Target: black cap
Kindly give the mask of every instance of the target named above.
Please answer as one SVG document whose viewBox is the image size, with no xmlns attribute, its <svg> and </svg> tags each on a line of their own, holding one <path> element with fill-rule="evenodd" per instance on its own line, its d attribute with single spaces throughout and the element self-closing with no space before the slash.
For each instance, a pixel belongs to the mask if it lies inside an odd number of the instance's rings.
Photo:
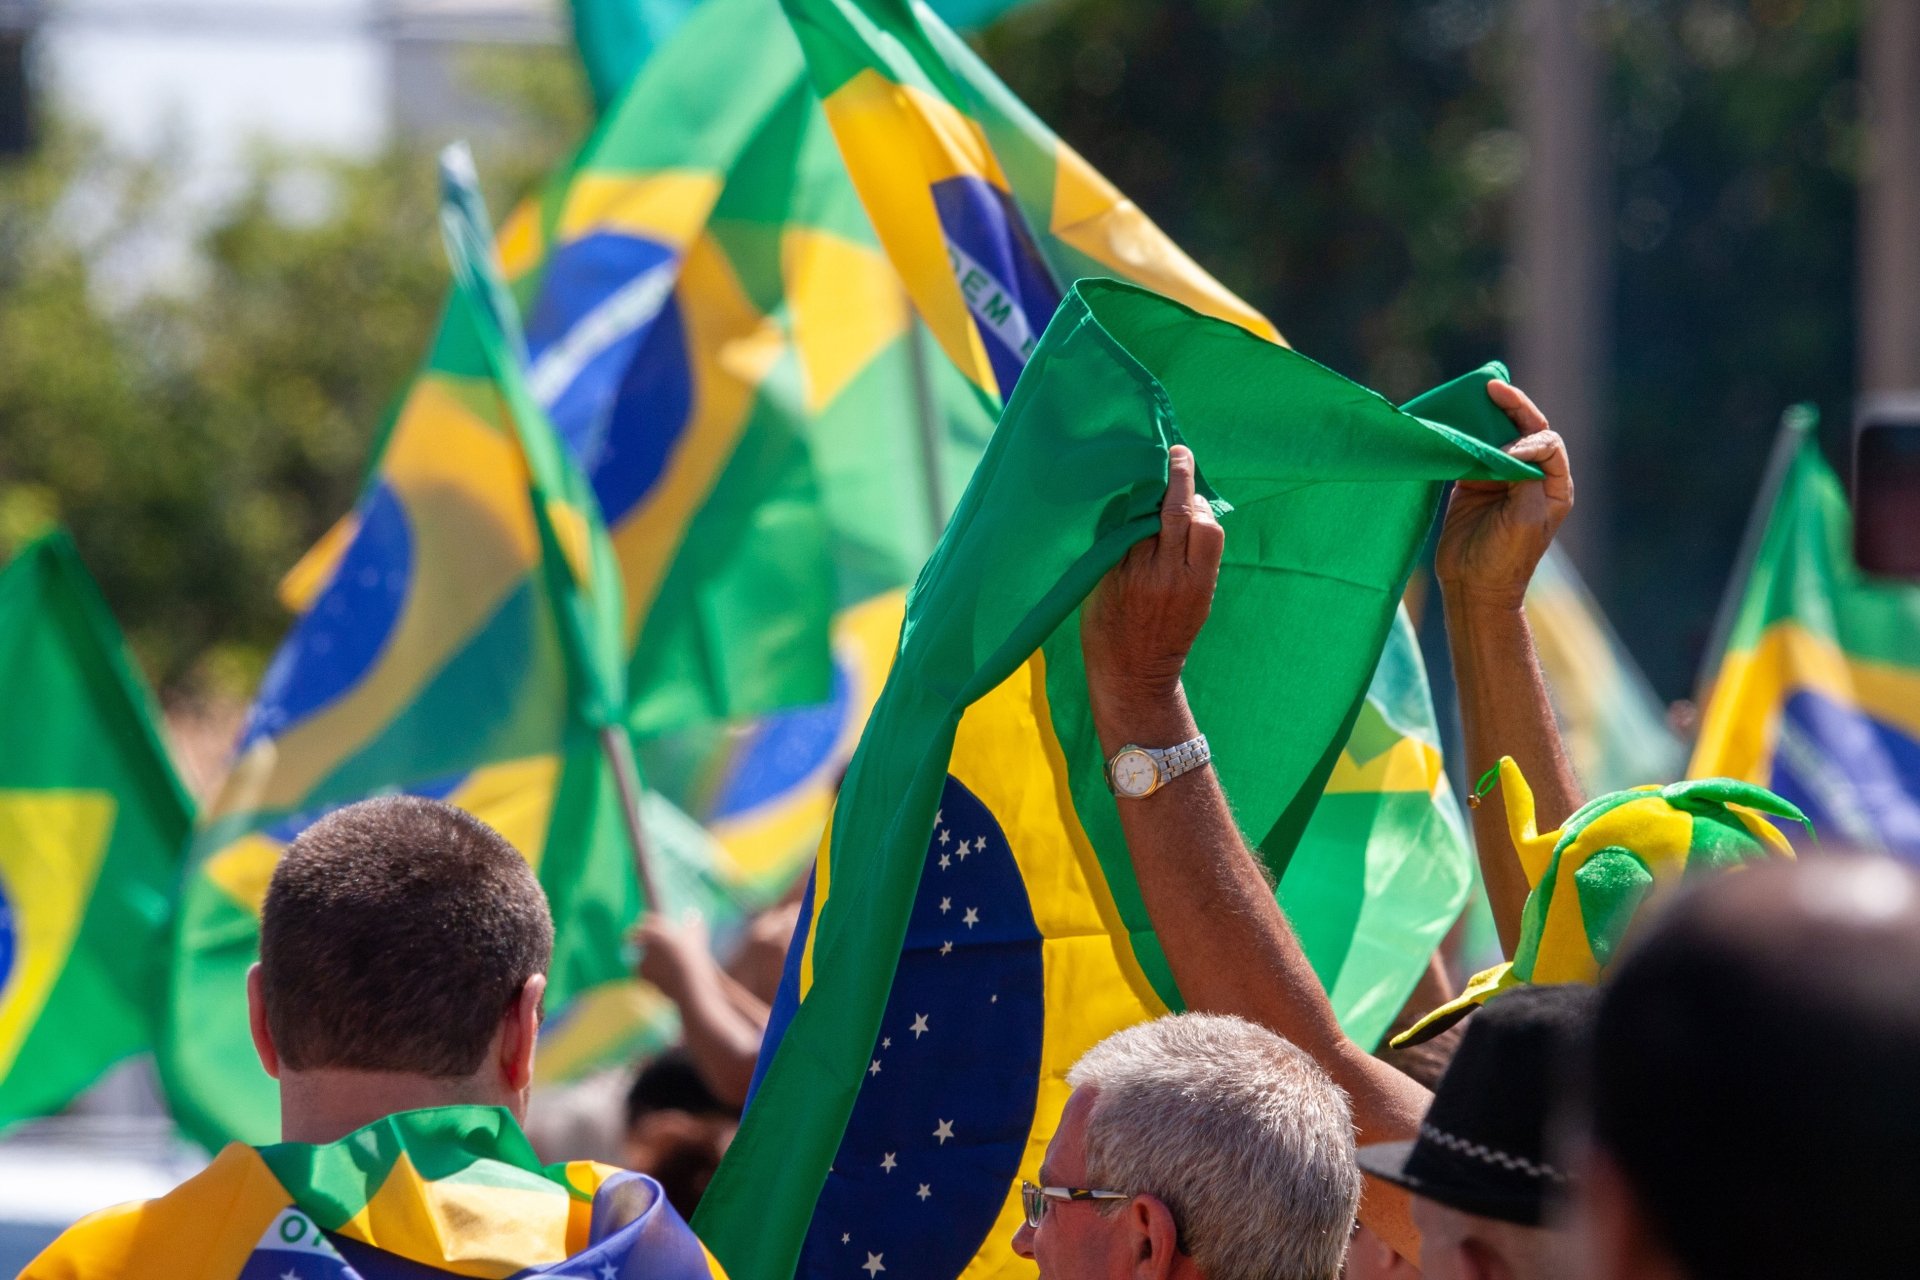
<svg viewBox="0 0 1920 1280">
<path fill-rule="evenodd" d="M 1358 1152 L 1361 1169 L 1423 1197 L 1470 1214 L 1531 1226 L 1541 1224 L 1548 1202 L 1567 1188 L 1567 1172 L 1548 1158 L 1547 1135 L 1567 1069 L 1589 1031 L 1597 999 L 1594 988 L 1571 984 L 1519 988 L 1484 1006 L 1468 1022 L 1459 1047 L 1440 1082 L 1416 1140 L 1365 1146 Z"/>
</svg>

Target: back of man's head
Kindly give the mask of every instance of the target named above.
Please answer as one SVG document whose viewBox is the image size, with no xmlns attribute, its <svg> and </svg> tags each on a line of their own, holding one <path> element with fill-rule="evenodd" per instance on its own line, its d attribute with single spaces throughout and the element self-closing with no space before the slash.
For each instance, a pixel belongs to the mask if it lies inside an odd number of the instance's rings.
<svg viewBox="0 0 1920 1280">
<path fill-rule="evenodd" d="M 292 843 L 272 876 L 262 912 L 260 986 L 267 1024 L 282 1065 L 293 1070 L 341 1069 L 403 1073 L 441 1079 L 468 1077 L 480 1069 L 490 1043 L 530 977 L 545 972 L 552 956 L 553 929 L 544 894 L 524 858 L 490 827 L 461 810 L 427 799 L 394 796 L 344 807 L 313 824 Z"/>
<path fill-rule="evenodd" d="M 1920 989 L 1920 879 L 1883 859 L 1828 857 L 1792 865 L 1770 865 L 1705 882 L 1651 924 L 1616 969 L 1599 1009 L 1591 1065 L 1591 1130 L 1600 1154 L 1617 1169 L 1652 1239 L 1691 1280 L 1777 1275 L 1860 1278 L 1911 1274 L 1920 1249 Z"/>
<path fill-rule="evenodd" d="M 1085 1132 L 1086 1168 L 1090 1185 L 1155 1196 L 1168 1206 L 1179 1228 L 1181 1246 L 1207 1280 L 1329 1280 L 1339 1274 L 1361 1188 L 1348 1100 L 1309 1056 L 1288 1042 L 1238 1017 L 1186 1014 L 1145 1023 L 1115 1034 L 1088 1052 L 1068 1075 L 1072 1086 L 1097 1091 Z"/>
</svg>

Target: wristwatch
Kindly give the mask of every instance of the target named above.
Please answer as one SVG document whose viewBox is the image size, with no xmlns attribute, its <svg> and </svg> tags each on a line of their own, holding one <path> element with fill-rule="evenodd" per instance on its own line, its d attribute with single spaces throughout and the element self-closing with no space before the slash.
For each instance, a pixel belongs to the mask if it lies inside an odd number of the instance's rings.
<svg viewBox="0 0 1920 1280">
<path fill-rule="evenodd" d="M 1117 797 L 1135 799 L 1149 796 L 1172 780 L 1209 762 L 1212 755 L 1206 738 L 1204 734 L 1169 748 L 1159 749 L 1130 744 L 1124 746 L 1107 761 L 1106 770 L 1109 787 Z"/>
</svg>

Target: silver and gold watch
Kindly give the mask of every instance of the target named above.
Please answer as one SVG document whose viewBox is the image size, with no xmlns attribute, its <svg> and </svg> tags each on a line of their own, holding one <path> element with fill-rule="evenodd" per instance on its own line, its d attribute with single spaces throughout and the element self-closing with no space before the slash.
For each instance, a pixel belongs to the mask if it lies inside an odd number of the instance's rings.
<svg viewBox="0 0 1920 1280">
<path fill-rule="evenodd" d="M 1211 758 L 1207 737 L 1203 734 L 1169 748 L 1159 749 L 1130 744 L 1124 746 L 1107 761 L 1106 772 L 1109 787 L 1117 797 L 1135 799 L 1147 797 L 1181 775 L 1207 764 Z"/>
</svg>

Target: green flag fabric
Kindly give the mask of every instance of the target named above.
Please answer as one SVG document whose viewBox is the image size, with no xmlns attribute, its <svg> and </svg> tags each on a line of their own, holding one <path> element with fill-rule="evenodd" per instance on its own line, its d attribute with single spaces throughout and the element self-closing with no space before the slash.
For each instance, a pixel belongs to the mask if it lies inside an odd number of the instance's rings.
<svg viewBox="0 0 1920 1280">
<path fill-rule="evenodd" d="M 747 1115 L 695 1223 L 732 1276 L 828 1275 L 900 1264 L 929 1277 L 1006 1264 L 1022 1176 L 1033 1177 L 1066 1095 L 1065 1072 L 1079 1053 L 1110 1031 L 1181 1004 L 1135 883 L 1087 704 L 1077 605 L 1131 544 L 1155 530 L 1171 443 L 1195 449 L 1201 488 L 1227 525 L 1227 551 L 1212 617 L 1187 663 L 1187 691 L 1241 826 L 1286 887 L 1301 834 L 1355 724 L 1443 480 L 1468 476 L 1515 481 L 1539 474 L 1465 433 L 1413 416 L 1291 351 L 1153 294 L 1111 281 L 1080 281 L 1048 326 L 942 542 L 911 592 L 896 661 L 853 760 L 796 936 Z M 1429 950 L 1452 917 L 1425 922 Z M 943 1224 L 929 1234 L 914 1206 Z"/>
<path fill-rule="evenodd" d="M 589 479 L 600 503 L 624 577 L 630 725 L 647 735 L 827 701 L 832 691 L 831 634 L 837 612 L 905 585 L 922 564 L 993 423 L 948 363 L 920 356 L 904 291 L 849 180 L 776 0 L 708 0 L 640 72 L 565 172 L 500 230 L 500 254 L 525 318 L 529 387 Z"/>
<path fill-rule="evenodd" d="M 155 727 L 151 698 L 125 651 L 119 632 L 67 537 L 54 532 L 25 547 L 0 575 L 0 1125 L 59 1109 L 113 1064 L 152 1045 L 165 989 L 165 970 L 152 962 L 165 948 L 174 885 L 192 820 L 192 804 L 177 779 Z"/>
<path fill-rule="evenodd" d="M 462 263 L 432 354 L 390 428 L 340 549 L 269 669 L 241 737 L 235 767 L 196 840 L 181 898 L 162 1071 L 177 1119 L 202 1143 L 270 1140 L 277 1131 L 276 1090 L 252 1056 L 243 983 L 257 952 L 258 918 L 269 877 L 286 846 L 313 821 L 348 802 L 398 791 L 444 799 L 488 821 L 528 857 L 546 890 L 557 928 L 549 999 L 560 1010 L 573 998 L 628 978 L 622 940 L 640 906 L 631 849 L 599 731 L 622 710 L 621 651 L 605 652 L 619 591 L 592 505 L 515 380 L 483 276 Z"/>
</svg>

